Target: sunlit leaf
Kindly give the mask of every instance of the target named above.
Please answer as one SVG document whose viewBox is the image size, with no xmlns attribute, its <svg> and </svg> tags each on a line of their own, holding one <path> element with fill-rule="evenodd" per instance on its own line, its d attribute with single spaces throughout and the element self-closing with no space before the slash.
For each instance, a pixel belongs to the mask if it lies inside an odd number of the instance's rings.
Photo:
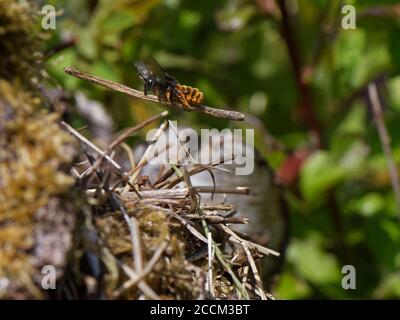
<svg viewBox="0 0 400 320">
<path fill-rule="evenodd" d="M 321 151 L 316 153 L 307 159 L 301 172 L 300 181 L 300 186 L 303 196 L 309 201 L 313 201 L 324 194 L 325 192 L 338 183 L 344 178 L 345 172 L 331 156 L 327 152 Z"/>
</svg>

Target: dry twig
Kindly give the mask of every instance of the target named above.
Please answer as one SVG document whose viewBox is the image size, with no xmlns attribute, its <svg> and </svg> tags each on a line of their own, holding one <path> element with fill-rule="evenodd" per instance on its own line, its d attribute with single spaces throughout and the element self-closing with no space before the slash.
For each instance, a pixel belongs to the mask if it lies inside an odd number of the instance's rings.
<svg viewBox="0 0 400 320">
<path fill-rule="evenodd" d="M 120 288 L 114 291 L 113 296 L 117 297 L 124 291 L 135 285 L 140 281 L 146 277 L 153 269 L 156 264 L 159 260 L 167 246 L 167 242 L 164 241 L 158 248 L 143 270 L 141 273 L 131 277 L 130 280 L 126 281 Z"/>
<path fill-rule="evenodd" d="M 151 95 L 146 95 L 142 92 L 131 88 L 125 85 L 117 83 L 94 76 L 87 73 L 81 72 L 71 67 L 65 67 L 64 72 L 68 74 L 86 81 L 88 81 L 115 91 L 121 92 L 133 97 L 149 101 L 160 103 L 167 106 L 172 107 L 177 107 L 170 104 L 166 104 L 160 101 L 157 96 Z M 244 114 L 234 111 L 220 109 L 202 105 L 196 106 L 191 106 L 192 110 L 210 115 L 219 118 L 227 119 L 237 121 L 243 121 L 245 118 Z"/>
<path fill-rule="evenodd" d="M 257 269 L 255 262 L 246 242 L 242 242 L 242 246 L 245 251 L 249 263 L 253 273 L 254 277 L 256 281 L 258 291 L 262 300 L 267 300 L 267 298 L 262 287 L 262 282 Z"/>
<path fill-rule="evenodd" d="M 214 251 L 216 250 L 213 250 L 213 241 L 211 232 L 208 232 L 207 236 L 208 244 L 208 271 L 207 284 L 209 292 L 212 298 L 216 297 L 215 296 L 213 282 L 213 269 Z"/>
<path fill-rule="evenodd" d="M 118 170 L 122 170 L 122 167 L 117 163 L 108 155 L 106 153 L 93 143 L 68 124 L 63 121 L 61 121 L 61 126 L 73 135 L 78 139 L 91 148 L 91 149 L 99 154 L 104 157 L 108 161 Z"/>
<path fill-rule="evenodd" d="M 253 248 L 257 250 L 261 253 L 265 255 L 272 255 L 277 256 L 281 255 L 277 252 L 273 250 L 257 244 L 241 238 L 234 232 L 229 228 L 222 224 L 218 226 L 225 232 L 231 236 L 231 241 L 234 242 L 238 243 L 242 245 L 245 244 L 251 248 Z"/>
<path fill-rule="evenodd" d="M 386 158 L 387 163 L 390 174 L 391 181 L 396 201 L 399 221 L 400 221 L 400 185 L 399 176 L 396 165 L 394 161 L 390 144 L 390 137 L 387 130 L 384 120 L 383 115 L 383 111 L 381 103 L 379 97 L 376 85 L 375 83 L 371 83 L 368 87 L 368 95 L 372 106 L 372 110 L 374 118 L 377 128 L 383 151 Z"/>
</svg>

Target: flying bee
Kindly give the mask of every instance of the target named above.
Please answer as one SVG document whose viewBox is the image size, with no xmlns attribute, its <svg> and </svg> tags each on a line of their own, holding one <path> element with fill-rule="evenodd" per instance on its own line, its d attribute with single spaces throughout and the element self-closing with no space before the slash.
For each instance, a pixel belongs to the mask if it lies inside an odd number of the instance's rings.
<svg viewBox="0 0 400 320">
<path fill-rule="evenodd" d="M 175 78 L 162 70 L 162 69 L 155 59 L 151 58 L 145 61 L 137 61 L 135 64 L 139 77 L 144 81 L 144 93 L 146 96 L 150 90 L 161 100 L 166 100 L 169 104 L 178 102 L 182 106 L 184 110 L 190 111 L 190 105 L 200 105 L 203 101 L 203 94 L 199 89 L 184 85 L 179 84 Z"/>
</svg>

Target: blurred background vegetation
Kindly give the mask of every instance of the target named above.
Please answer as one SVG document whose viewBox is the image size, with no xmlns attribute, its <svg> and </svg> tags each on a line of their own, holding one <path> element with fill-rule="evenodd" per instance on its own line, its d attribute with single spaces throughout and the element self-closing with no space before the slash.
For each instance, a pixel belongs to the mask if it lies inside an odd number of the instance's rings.
<svg viewBox="0 0 400 320">
<path fill-rule="evenodd" d="M 395 162 L 400 165 L 400 0 L 376 0 L 339 1 L 331 0 L 217 0 L 101 0 L 69 1 L 57 0 L 38 3 L 54 5 L 58 12 L 57 27 L 46 41 L 46 50 L 65 44 L 64 48 L 46 61 L 47 70 L 65 88 L 72 92 L 82 92 L 90 98 L 101 102 L 112 116 L 115 131 L 138 123 L 161 110 L 159 105 L 137 100 L 102 89 L 64 74 L 62 66 L 70 65 L 80 70 L 137 88 L 143 88 L 133 68 L 134 60 L 147 56 L 154 56 L 164 68 L 181 82 L 200 88 L 205 94 L 206 105 L 228 107 L 249 114 L 249 123 L 230 123 L 196 113 L 174 113 L 174 119 L 198 128 L 251 127 L 256 128 L 256 144 L 261 153 L 276 172 L 290 205 L 290 243 L 281 277 L 273 293 L 280 299 L 326 298 L 400 298 L 400 231 L 395 200 L 385 159 L 371 112 L 367 89 L 370 82 L 376 83 L 384 110 L 385 121 L 389 131 Z M 343 290 L 341 268 L 349 264 L 355 266 L 357 273 L 357 290 Z M 341 7 L 346 4 L 354 5 L 357 13 L 357 29 L 343 30 Z M 77 126 L 85 124 L 77 117 L 70 120 Z"/>
</svg>

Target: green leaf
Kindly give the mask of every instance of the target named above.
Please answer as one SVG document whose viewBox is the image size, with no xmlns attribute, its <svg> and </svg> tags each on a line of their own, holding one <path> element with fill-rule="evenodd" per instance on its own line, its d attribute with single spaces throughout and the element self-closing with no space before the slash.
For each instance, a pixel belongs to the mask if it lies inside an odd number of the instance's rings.
<svg viewBox="0 0 400 320">
<path fill-rule="evenodd" d="M 98 48 L 97 44 L 95 40 L 95 33 L 90 29 L 86 29 L 88 30 L 82 30 L 80 34 L 78 43 L 77 44 L 78 51 L 85 57 L 91 60 L 95 60 L 97 58 L 98 54 Z"/>
<path fill-rule="evenodd" d="M 390 36 L 389 42 L 391 57 L 392 62 L 394 65 L 395 70 L 393 71 L 399 74 L 400 72 L 400 62 L 399 58 L 400 50 L 400 42 L 398 37 L 399 35 L 400 27 L 396 27 L 391 31 Z"/>
<path fill-rule="evenodd" d="M 312 283 L 317 285 L 332 284 L 336 284 L 340 285 L 341 277 L 341 272 L 336 258 L 331 254 L 324 252 L 323 250 L 316 240 L 310 239 L 306 240 L 295 240 L 288 249 L 288 259 L 293 265 L 296 271 L 303 277 Z"/>
<path fill-rule="evenodd" d="M 93 74 L 111 81 L 117 82 L 121 82 L 117 68 L 111 64 L 104 61 L 99 60 L 93 65 L 92 70 Z"/>
<path fill-rule="evenodd" d="M 388 82 L 388 92 L 390 103 L 389 105 L 393 107 L 396 111 L 400 111 L 400 76 L 396 76 L 398 77 L 391 78 Z"/>
<path fill-rule="evenodd" d="M 201 20 L 201 16 L 198 12 L 194 11 L 186 10 L 182 10 L 181 14 L 180 12 L 179 20 L 181 27 L 185 29 L 191 29 L 196 28 L 199 24 Z"/>
<path fill-rule="evenodd" d="M 278 285 L 276 289 L 276 295 L 278 299 L 302 299 L 306 298 L 311 293 L 311 289 L 306 282 L 300 278 L 296 278 L 292 273 L 286 272 L 280 277 Z"/>
<path fill-rule="evenodd" d="M 315 153 L 308 159 L 307 159 L 301 172 L 300 181 L 300 189 L 305 199 L 310 202 L 314 201 L 328 190 L 338 183 L 344 178 L 345 170 L 337 164 L 328 152 L 320 151 Z"/>
<path fill-rule="evenodd" d="M 336 86 L 339 93 L 341 95 L 361 85 L 365 76 L 365 70 L 360 67 L 365 58 L 365 52 L 367 44 L 367 36 L 364 30 L 358 29 L 351 32 L 344 32 L 340 33 L 333 51 L 334 57 L 334 63 L 337 74 L 336 73 L 337 81 Z"/>
<path fill-rule="evenodd" d="M 106 32 L 113 32 L 118 33 L 136 24 L 136 18 L 134 14 L 120 10 L 120 11 L 113 12 L 105 19 L 103 25 L 100 27 Z"/>
<path fill-rule="evenodd" d="M 398 254 L 400 246 L 400 232 L 398 228 L 398 223 L 396 220 L 392 221 L 388 220 L 379 220 L 374 218 L 366 225 L 367 243 L 370 249 L 379 263 L 384 266 L 386 270 L 392 270 L 397 267 L 396 254 Z"/>
<path fill-rule="evenodd" d="M 366 107 L 362 104 L 356 104 L 351 108 L 346 116 L 340 124 L 337 130 L 337 134 L 349 134 L 356 135 L 365 133 Z"/>
<path fill-rule="evenodd" d="M 348 210 L 355 212 L 363 216 L 367 217 L 371 217 L 375 215 L 381 211 L 385 208 L 385 199 L 380 194 L 371 192 L 360 198 L 351 200 L 348 205 Z"/>
<path fill-rule="evenodd" d="M 400 297 L 400 276 L 399 272 L 397 272 L 389 275 L 382 281 L 380 286 L 375 290 L 374 294 L 374 298 L 377 299 L 399 299 Z"/>
</svg>

